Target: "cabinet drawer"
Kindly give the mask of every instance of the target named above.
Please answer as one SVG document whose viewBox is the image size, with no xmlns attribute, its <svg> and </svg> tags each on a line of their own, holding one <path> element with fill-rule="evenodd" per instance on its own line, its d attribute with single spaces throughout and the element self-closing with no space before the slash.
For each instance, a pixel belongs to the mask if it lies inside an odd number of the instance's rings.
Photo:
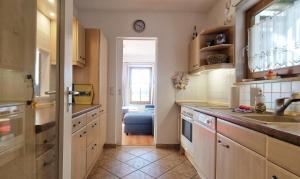
<svg viewBox="0 0 300 179">
<path fill-rule="evenodd" d="M 36 155 L 39 156 L 45 152 L 46 151 L 50 149 L 55 146 L 56 138 L 56 128 L 54 127 L 50 129 L 47 129 L 49 130 L 37 134 L 36 139 Z"/>
<path fill-rule="evenodd" d="M 300 177 L 298 177 L 295 175 L 280 167 L 270 162 L 268 162 L 267 165 L 267 179 L 300 179 Z"/>
<path fill-rule="evenodd" d="M 267 136 L 258 132 L 237 125 L 223 120 L 221 119 L 217 119 L 217 131 L 221 134 L 248 148 L 254 151 L 263 156 L 266 156 L 266 144 Z"/>
<path fill-rule="evenodd" d="M 40 179 L 45 179 L 45 178 L 49 179 L 53 179 L 57 178 L 56 175 L 56 171 L 57 167 L 55 151 L 56 150 L 52 149 L 50 150 L 36 159 L 37 171 L 37 178 Z"/>
<path fill-rule="evenodd" d="M 268 148 L 267 155 L 267 159 L 273 163 L 297 175 L 298 176 L 300 176 L 300 147 L 279 140 L 274 138 L 268 137 L 267 144 Z"/>
<path fill-rule="evenodd" d="M 73 133 L 85 126 L 87 122 L 87 114 L 84 114 L 77 117 L 72 119 L 72 133 Z"/>
<path fill-rule="evenodd" d="M 88 123 L 87 128 L 87 146 L 91 144 L 94 141 L 98 139 L 99 131 L 99 119 L 96 119 L 92 121 L 93 122 Z"/>
<path fill-rule="evenodd" d="M 100 108 L 93 110 L 87 113 L 87 123 L 91 123 L 90 122 L 98 117 L 99 117 L 99 112 L 100 114 L 99 109 Z"/>
<path fill-rule="evenodd" d="M 93 166 L 97 159 L 97 155 L 98 155 L 99 148 L 97 140 L 96 139 L 93 143 L 88 146 L 87 151 L 87 171 L 89 171 Z"/>
</svg>

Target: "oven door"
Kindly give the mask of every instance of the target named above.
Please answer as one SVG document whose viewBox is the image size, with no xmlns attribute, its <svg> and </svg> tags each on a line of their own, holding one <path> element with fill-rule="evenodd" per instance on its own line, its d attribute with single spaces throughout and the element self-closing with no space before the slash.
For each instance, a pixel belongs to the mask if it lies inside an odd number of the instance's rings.
<svg viewBox="0 0 300 179">
<path fill-rule="evenodd" d="M 0 153 L 11 148 L 16 147 L 16 145 L 24 140 L 24 113 L 21 113 L 17 114 L 4 116 L 0 116 Z"/>
<path fill-rule="evenodd" d="M 192 119 L 191 119 L 188 117 L 182 116 L 182 124 L 181 135 L 191 143 L 192 143 L 192 137 L 193 131 L 192 133 L 193 127 L 193 123 Z"/>
</svg>

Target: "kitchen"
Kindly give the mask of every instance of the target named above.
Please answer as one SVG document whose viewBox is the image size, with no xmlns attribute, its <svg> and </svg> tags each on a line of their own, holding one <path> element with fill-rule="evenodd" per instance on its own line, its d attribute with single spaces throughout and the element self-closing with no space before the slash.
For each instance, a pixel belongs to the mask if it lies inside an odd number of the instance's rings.
<svg viewBox="0 0 300 179">
<path fill-rule="evenodd" d="M 299 0 L 284 1 L 280 0 L 223 0 L 215 1 L 199 0 L 151 2 L 147 0 L 140 2 L 130 1 L 100 1 L 92 0 L 88 2 L 76 0 L 35 0 L 19 1 L 0 1 L 1 23 L 0 36 L 0 178 L 64 178 L 68 179 L 97 178 L 160 178 L 251 179 L 256 178 L 269 179 L 300 179 L 300 172 L 300 130 L 299 105 L 300 97 L 299 43 L 300 37 Z M 120 146 L 122 135 L 122 72 L 122 59 L 118 55 L 123 47 L 116 42 L 121 38 L 148 38 L 157 39 L 156 68 L 157 77 L 153 83 L 156 87 L 154 98 L 156 106 L 153 126 L 154 136 L 154 146 Z M 141 24 L 134 25 L 138 19 Z"/>
</svg>

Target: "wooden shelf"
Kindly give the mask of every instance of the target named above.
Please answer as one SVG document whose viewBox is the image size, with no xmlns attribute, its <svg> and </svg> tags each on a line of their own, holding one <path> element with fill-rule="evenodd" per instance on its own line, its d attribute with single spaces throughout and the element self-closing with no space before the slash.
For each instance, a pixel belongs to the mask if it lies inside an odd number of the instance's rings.
<svg viewBox="0 0 300 179">
<path fill-rule="evenodd" d="M 230 63 L 222 63 L 218 64 L 206 65 L 201 66 L 197 69 L 193 71 L 189 72 L 193 74 L 209 70 L 222 69 L 228 69 L 235 68 L 234 64 Z"/>
<path fill-rule="evenodd" d="M 200 49 L 200 52 L 211 51 L 217 51 L 227 49 L 233 46 L 233 44 L 219 44 L 221 45 L 217 45 L 205 47 Z"/>
<path fill-rule="evenodd" d="M 202 30 L 200 33 L 200 35 L 204 35 L 215 34 L 219 33 L 232 29 L 233 26 L 225 25 L 223 26 L 221 26 L 213 28 Z"/>
</svg>

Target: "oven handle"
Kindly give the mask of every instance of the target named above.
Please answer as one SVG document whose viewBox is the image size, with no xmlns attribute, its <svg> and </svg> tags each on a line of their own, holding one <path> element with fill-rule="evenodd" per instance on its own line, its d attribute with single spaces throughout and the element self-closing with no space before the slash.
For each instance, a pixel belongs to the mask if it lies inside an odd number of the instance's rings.
<svg viewBox="0 0 300 179">
<path fill-rule="evenodd" d="M 196 125 L 200 127 L 205 129 L 206 130 L 207 130 L 213 133 L 216 133 L 216 130 L 209 127 L 196 120 L 194 121 L 194 125 Z"/>
<path fill-rule="evenodd" d="M 189 122 L 193 123 L 194 120 L 192 118 L 185 116 L 181 114 L 181 119 L 183 119 Z"/>
</svg>

